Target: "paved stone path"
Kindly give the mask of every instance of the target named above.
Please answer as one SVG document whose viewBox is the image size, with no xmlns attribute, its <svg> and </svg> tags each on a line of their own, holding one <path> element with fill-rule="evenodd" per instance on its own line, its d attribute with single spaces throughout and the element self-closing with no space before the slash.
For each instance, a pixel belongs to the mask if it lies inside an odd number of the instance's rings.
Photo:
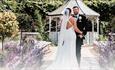
<svg viewBox="0 0 115 70">
<path fill-rule="evenodd" d="M 94 49 L 91 47 L 82 47 L 81 53 L 82 51 L 81 56 L 81 65 L 80 69 L 83 70 L 102 70 L 99 65 L 98 61 L 97 60 L 97 55 L 96 57 L 92 51 Z M 44 61 L 45 61 L 41 68 L 41 70 L 45 70 L 46 66 L 47 68 L 49 64 L 50 65 L 53 61 L 55 58 L 57 49 L 58 48 L 54 47 L 52 49 L 51 47 L 51 52 L 53 52 L 49 54 L 45 57 Z"/>
</svg>

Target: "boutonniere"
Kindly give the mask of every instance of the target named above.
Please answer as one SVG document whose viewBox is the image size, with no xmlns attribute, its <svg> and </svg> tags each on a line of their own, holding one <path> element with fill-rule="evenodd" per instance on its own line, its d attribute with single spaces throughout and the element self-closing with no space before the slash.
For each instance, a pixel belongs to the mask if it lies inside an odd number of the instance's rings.
<svg viewBox="0 0 115 70">
<path fill-rule="evenodd" d="M 79 22 L 81 22 L 82 17 L 80 15 L 79 18 Z"/>
</svg>

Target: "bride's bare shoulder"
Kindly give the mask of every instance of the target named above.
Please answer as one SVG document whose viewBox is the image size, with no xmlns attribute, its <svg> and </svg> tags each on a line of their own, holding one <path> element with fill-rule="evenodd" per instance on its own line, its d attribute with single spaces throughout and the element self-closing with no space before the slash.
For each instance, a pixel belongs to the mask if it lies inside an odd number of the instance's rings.
<svg viewBox="0 0 115 70">
<path fill-rule="evenodd" d="M 72 16 L 71 15 L 69 20 L 72 22 L 76 21 L 74 20 L 76 19 Z"/>
</svg>

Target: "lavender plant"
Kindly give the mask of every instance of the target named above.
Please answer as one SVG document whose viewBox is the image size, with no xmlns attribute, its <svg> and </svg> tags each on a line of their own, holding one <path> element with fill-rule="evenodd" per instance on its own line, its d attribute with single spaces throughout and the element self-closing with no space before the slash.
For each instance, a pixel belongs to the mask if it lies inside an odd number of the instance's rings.
<svg viewBox="0 0 115 70">
<path fill-rule="evenodd" d="M 42 65 L 42 61 L 43 57 L 46 53 L 48 50 L 46 50 L 46 47 L 51 43 L 49 43 L 42 41 L 38 41 L 34 39 L 26 39 L 26 40 L 23 45 L 21 45 L 18 43 L 13 41 L 5 43 L 4 45 L 5 51 L 6 52 L 5 55 L 5 66 L 11 69 L 12 70 L 14 70 L 19 69 L 19 70 L 26 67 L 30 67 L 30 66 L 32 67 L 37 66 L 37 68 L 41 66 Z"/>
<path fill-rule="evenodd" d="M 104 67 L 104 70 L 114 70 L 115 68 L 115 54 L 114 56 L 115 52 L 115 39 L 113 38 L 115 38 L 111 33 L 111 36 L 110 34 L 107 42 L 103 42 L 102 44 L 102 42 L 98 42 L 99 56 L 99 62 L 103 69 Z"/>
</svg>

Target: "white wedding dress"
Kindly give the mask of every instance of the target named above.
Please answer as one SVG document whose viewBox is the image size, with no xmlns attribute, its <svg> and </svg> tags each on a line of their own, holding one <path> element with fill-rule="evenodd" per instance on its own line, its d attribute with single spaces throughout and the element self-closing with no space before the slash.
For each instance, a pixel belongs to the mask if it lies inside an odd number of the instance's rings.
<svg viewBox="0 0 115 70">
<path fill-rule="evenodd" d="M 48 66 L 49 67 L 45 69 L 48 70 L 79 70 L 76 56 L 76 34 L 75 34 L 73 26 L 68 29 L 66 29 L 66 26 L 68 21 L 69 20 L 64 20 L 64 24 L 63 22 L 64 25 L 62 25 L 60 34 L 62 32 L 63 32 L 60 36 L 59 41 L 62 41 L 58 43 L 60 44 L 61 42 L 61 45 L 58 45 L 58 47 L 57 54 L 55 55 L 57 55 L 56 58 L 52 64 Z M 69 19 L 71 17 L 67 18 Z"/>
</svg>

